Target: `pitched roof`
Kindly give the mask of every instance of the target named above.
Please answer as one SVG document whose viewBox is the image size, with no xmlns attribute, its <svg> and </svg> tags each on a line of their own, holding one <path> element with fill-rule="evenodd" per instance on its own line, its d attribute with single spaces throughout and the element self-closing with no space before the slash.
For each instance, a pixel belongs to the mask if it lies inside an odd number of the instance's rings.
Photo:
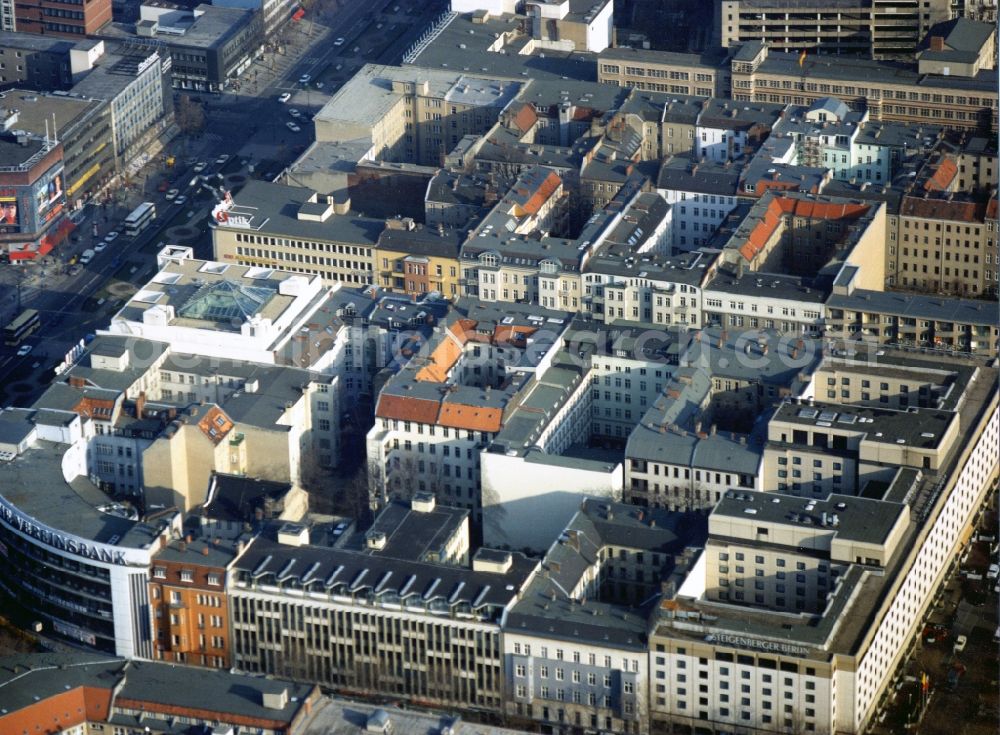
<svg viewBox="0 0 1000 735">
<path fill-rule="evenodd" d="M 408 396 L 402 396 L 383 393 L 380 396 L 375 414 L 381 418 L 388 418 L 407 421 L 413 421 L 425 424 L 434 424 L 437 419 L 440 403 L 436 401 Z"/>
<path fill-rule="evenodd" d="M 469 430 L 491 432 L 497 432 L 501 429 L 502 409 L 494 407 L 486 407 L 447 402 L 442 404 L 437 423 L 444 426 Z"/>
<path fill-rule="evenodd" d="M 512 124 L 523 133 L 527 133 L 537 121 L 538 117 L 532 104 L 523 103 L 515 114 L 512 120 Z"/>
<path fill-rule="evenodd" d="M 515 185 L 512 194 L 522 196 L 524 201 L 515 201 L 513 215 L 520 217 L 537 214 L 545 203 L 559 187 L 563 182 L 555 171 L 549 170 L 544 179 L 532 190 L 518 186 L 523 182 L 528 183 L 523 176 Z"/>
<path fill-rule="evenodd" d="M 928 178 L 924 184 L 924 189 L 928 191 L 947 191 L 957 175 L 958 169 L 955 161 L 950 158 L 945 158 L 941 162 L 935 169 L 934 173 Z"/>
<path fill-rule="evenodd" d="M 904 216 L 967 222 L 982 222 L 988 208 L 986 203 L 955 199 L 912 197 L 908 196 L 903 198 L 900 214 Z"/>
<path fill-rule="evenodd" d="M 843 219 L 857 219 L 869 211 L 870 205 L 851 202 L 827 202 L 787 197 L 775 196 L 769 203 L 764 215 L 755 225 L 746 242 L 740 247 L 739 251 L 747 261 L 752 261 L 754 257 L 762 251 L 773 236 L 785 215 L 810 219 L 836 220 Z"/>
</svg>

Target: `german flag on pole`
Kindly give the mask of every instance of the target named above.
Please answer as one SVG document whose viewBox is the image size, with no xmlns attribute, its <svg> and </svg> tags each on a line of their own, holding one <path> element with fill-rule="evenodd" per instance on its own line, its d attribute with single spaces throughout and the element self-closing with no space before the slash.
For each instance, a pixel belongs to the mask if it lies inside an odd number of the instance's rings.
<svg viewBox="0 0 1000 735">
<path fill-rule="evenodd" d="M 803 49 L 800 54 L 798 61 L 799 66 L 802 67 L 806 58 L 807 54 L 805 49 Z"/>
</svg>

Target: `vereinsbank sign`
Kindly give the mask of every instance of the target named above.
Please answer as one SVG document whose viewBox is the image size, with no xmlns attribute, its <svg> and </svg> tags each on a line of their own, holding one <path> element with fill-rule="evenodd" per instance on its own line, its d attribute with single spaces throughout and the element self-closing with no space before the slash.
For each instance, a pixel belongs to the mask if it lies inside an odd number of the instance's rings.
<svg viewBox="0 0 1000 735">
<path fill-rule="evenodd" d="M 132 565 L 148 565 L 150 552 L 139 549 L 123 549 L 93 541 L 84 539 L 52 529 L 25 515 L 0 495 L 0 519 L 9 527 L 24 535 L 35 539 L 55 549 L 98 562 L 125 566 Z"/>
</svg>

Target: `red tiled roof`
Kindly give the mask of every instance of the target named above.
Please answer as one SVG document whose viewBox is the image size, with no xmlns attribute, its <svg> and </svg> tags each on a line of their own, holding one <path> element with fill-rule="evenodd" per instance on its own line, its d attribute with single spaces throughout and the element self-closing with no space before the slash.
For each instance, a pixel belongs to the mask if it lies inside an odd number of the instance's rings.
<svg viewBox="0 0 1000 735">
<path fill-rule="evenodd" d="M 986 215 L 985 215 L 987 219 L 994 219 L 994 220 L 998 218 L 998 199 L 994 197 L 995 198 L 991 198 L 987 206 Z"/>
<path fill-rule="evenodd" d="M 903 200 L 900 212 L 902 216 L 959 221 L 971 223 L 982 222 L 988 211 L 988 205 L 980 202 L 916 197 L 906 196 Z"/>
<path fill-rule="evenodd" d="M 835 220 L 846 219 L 857 219 L 869 211 L 869 205 L 846 202 L 842 203 L 818 201 L 788 197 L 775 196 L 770 202 L 764 215 L 755 225 L 747 240 L 740 248 L 740 252 L 747 261 L 752 261 L 764 248 L 777 229 L 784 215 L 811 219 Z"/>
<path fill-rule="evenodd" d="M 482 407 L 457 403 L 443 402 L 437 424 L 449 427 L 475 431 L 497 432 L 501 429 L 502 409 L 493 407 Z"/>
<path fill-rule="evenodd" d="M 562 182 L 560 178 L 554 171 L 550 172 L 523 206 L 519 206 L 515 205 L 514 212 L 515 216 L 521 217 L 529 214 L 533 215 L 538 213 L 544 204 L 558 188 Z"/>
<path fill-rule="evenodd" d="M 215 444 L 220 443 L 225 436 L 232 430 L 234 424 L 224 412 L 217 406 L 212 406 L 198 424 L 199 428 L 206 437 Z"/>
<path fill-rule="evenodd" d="M 113 400 L 107 400 L 97 399 L 90 397 L 84 397 L 71 409 L 83 418 L 92 418 L 97 412 L 109 419 L 111 417 L 115 404 Z"/>
<path fill-rule="evenodd" d="M 440 404 L 439 401 L 408 396 L 390 395 L 382 394 L 379 399 L 375 415 L 381 418 L 386 418 L 430 424 L 436 423 Z"/>
<path fill-rule="evenodd" d="M 527 133 L 537 121 L 538 117 L 533 106 L 529 104 L 523 104 L 515 115 L 512 121 L 513 125 L 519 129 L 523 133 Z"/>
<path fill-rule="evenodd" d="M 924 184 L 924 189 L 928 191 L 947 191 L 949 187 L 954 180 L 958 170 L 956 163 L 950 158 L 944 158 L 937 167 L 932 176 L 930 176 Z"/>
<path fill-rule="evenodd" d="M 499 326 L 494 330 L 493 339 L 494 343 L 522 343 L 525 339 L 536 331 L 536 328 L 527 326 L 518 326 Z"/>
</svg>

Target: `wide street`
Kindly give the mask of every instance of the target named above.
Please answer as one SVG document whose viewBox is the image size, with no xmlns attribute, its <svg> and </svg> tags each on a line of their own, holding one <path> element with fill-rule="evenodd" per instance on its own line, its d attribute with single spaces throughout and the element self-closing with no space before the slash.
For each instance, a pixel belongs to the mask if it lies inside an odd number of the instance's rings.
<svg viewBox="0 0 1000 735">
<path fill-rule="evenodd" d="M 313 141 L 312 117 L 364 63 L 397 63 L 425 26 L 443 11 L 445 3 L 404 0 L 370 3 L 359 0 L 332 0 L 314 3 L 301 21 L 289 21 L 258 59 L 223 93 L 198 93 L 175 89 L 175 108 L 184 94 L 204 108 L 205 128 L 196 135 L 179 134 L 123 187 L 111 191 L 108 205 L 89 205 L 73 217 L 78 225 L 72 237 L 41 262 L 22 266 L 0 265 L 0 325 L 8 323 L 22 308 L 34 308 L 42 314 L 42 329 L 25 342 L 33 348 L 27 356 L 17 357 L 15 347 L 0 346 L 0 406 L 27 404 L 40 394 L 70 348 L 107 323 L 126 297 L 153 274 L 155 253 L 165 244 L 192 244 L 198 257 L 212 257 L 207 215 L 221 191 L 222 179 L 198 180 L 222 172 L 227 178 L 224 186 L 236 188 L 248 176 L 275 178 Z M 143 200 L 155 203 L 158 217 L 134 239 L 123 234 L 123 219 Z M 113 231 L 121 233 L 86 265 L 72 265 L 84 250 L 93 248 Z M 175 157 L 173 167 L 166 166 L 167 155 Z M 285 93 L 291 95 L 285 103 L 278 98 Z"/>
</svg>

